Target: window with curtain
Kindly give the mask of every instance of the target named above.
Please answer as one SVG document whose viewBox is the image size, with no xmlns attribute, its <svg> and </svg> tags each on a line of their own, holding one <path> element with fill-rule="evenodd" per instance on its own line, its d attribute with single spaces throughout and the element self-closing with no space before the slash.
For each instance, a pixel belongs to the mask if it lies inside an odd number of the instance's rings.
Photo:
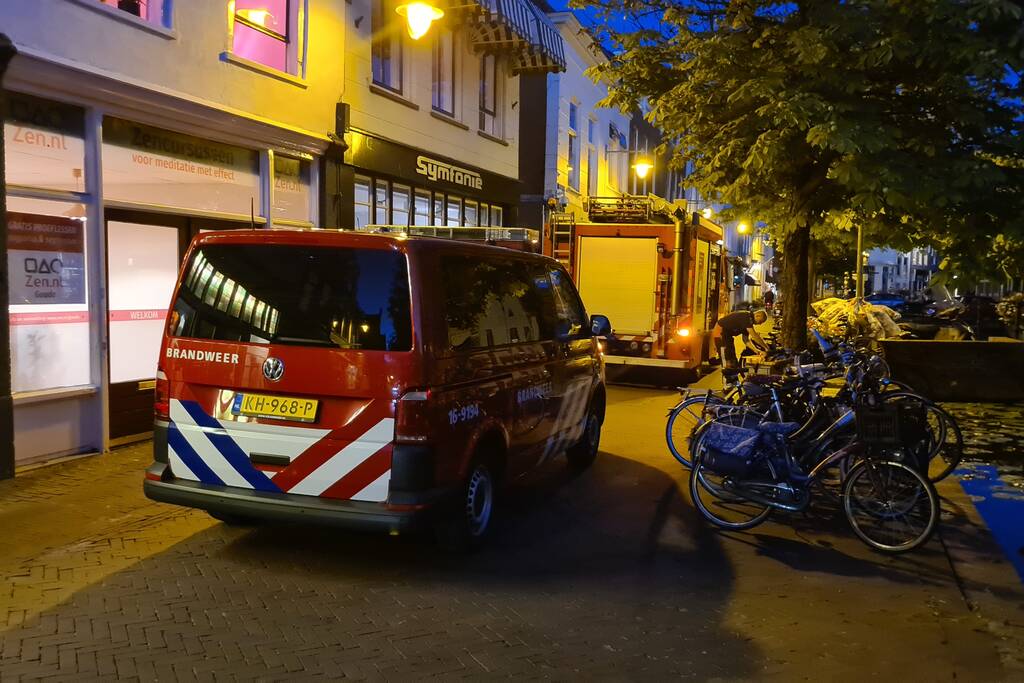
<svg viewBox="0 0 1024 683">
<path fill-rule="evenodd" d="M 166 10 L 166 0 L 97 0 L 102 4 L 125 12 L 153 24 L 169 27 L 169 14 Z"/>
<path fill-rule="evenodd" d="M 479 225 L 478 218 L 478 203 L 475 201 L 467 199 L 464 203 L 464 224 L 468 226 L 475 226 Z"/>
<path fill-rule="evenodd" d="M 574 103 L 570 102 L 568 116 L 569 121 L 568 130 L 567 163 L 568 184 L 571 189 L 579 192 L 580 186 L 580 146 L 578 138 L 578 106 Z"/>
<path fill-rule="evenodd" d="M 293 3 L 303 4 L 305 0 L 235 0 L 235 13 L 233 19 L 232 54 L 286 73 L 296 74 L 300 72 L 299 56 L 297 46 L 293 46 L 295 26 L 302 26 L 297 17 L 292 17 Z"/>
<path fill-rule="evenodd" d="M 374 35 L 371 46 L 372 80 L 375 85 L 399 93 L 403 92 L 403 34 L 396 22 L 397 15 L 390 0 L 372 0 L 371 27 Z"/>
<path fill-rule="evenodd" d="M 394 184 L 392 194 L 392 214 L 391 223 L 394 225 L 406 226 L 410 225 L 410 190 L 409 186 Z"/>
<path fill-rule="evenodd" d="M 461 226 L 462 201 L 460 197 L 447 196 L 447 225 L 451 227 Z"/>
<path fill-rule="evenodd" d="M 389 184 L 387 181 L 375 180 L 375 214 L 374 223 L 378 225 L 387 225 L 390 223 L 389 216 Z"/>
<path fill-rule="evenodd" d="M 497 78 L 497 57 L 492 54 L 484 54 L 481 59 L 480 94 L 480 100 L 479 104 L 480 116 L 479 127 L 481 131 L 496 137 L 500 137 L 498 110 L 499 105 L 498 98 L 499 88 Z"/>
<path fill-rule="evenodd" d="M 421 226 L 431 225 L 431 195 L 429 191 L 421 190 L 416 190 L 414 201 L 414 225 Z"/>
<path fill-rule="evenodd" d="M 357 175 L 354 185 L 354 202 L 355 206 L 354 219 L 354 227 L 361 228 L 371 224 L 372 208 L 371 179 Z"/>
<path fill-rule="evenodd" d="M 440 29 L 436 31 L 433 49 L 432 84 L 432 106 L 434 110 L 449 116 L 455 116 L 455 41 L 453 32 L 448 29 Z"/>
</svg>

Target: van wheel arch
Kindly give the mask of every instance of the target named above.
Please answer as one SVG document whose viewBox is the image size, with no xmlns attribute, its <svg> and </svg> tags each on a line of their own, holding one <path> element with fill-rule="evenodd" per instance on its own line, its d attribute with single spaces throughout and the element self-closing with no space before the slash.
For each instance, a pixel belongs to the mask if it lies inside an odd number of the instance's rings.
<svg viewBox="0 0 1024 683">
<path fill-rule="evenodd" d="M 462 468 L 462 476 L 466 477 L 474 463 L 482 459 L 486 461 L 495 476 L 500 482 L 505 472 L 507 464 L 508 446 L 505 436 L 500 431 L 492 429 L 482 434 L 477 440 Z"/>
</svg>

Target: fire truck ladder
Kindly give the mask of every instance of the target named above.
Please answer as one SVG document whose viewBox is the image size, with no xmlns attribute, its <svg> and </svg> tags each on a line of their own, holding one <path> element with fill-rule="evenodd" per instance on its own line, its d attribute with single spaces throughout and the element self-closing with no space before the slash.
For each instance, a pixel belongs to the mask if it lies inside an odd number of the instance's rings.
<svg viewBox="0 0 1024 683">
<path fill-rule="evenodd" d="M 571 212 L 550 212 L 549 217 L 549 222 L 552 233 L 552 256 L 567 267 L 571 267 L 572 251 L 576 224 L 575 215 Z"/>
</svg>

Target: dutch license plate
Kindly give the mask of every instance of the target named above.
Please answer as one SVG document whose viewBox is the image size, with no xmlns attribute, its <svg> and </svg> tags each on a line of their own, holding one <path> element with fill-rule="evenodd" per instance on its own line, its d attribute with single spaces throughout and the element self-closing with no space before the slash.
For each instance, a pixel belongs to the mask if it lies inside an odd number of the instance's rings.
<svg viewBox="0 0 1024 683">
<path fill-rule="evenodd" d="M 240 393 L 235 395 L 232 411 L 234 415 L 239 415 L 306 422 L 315 422 L 319 400 L 246 393 Z"/>
</svg>

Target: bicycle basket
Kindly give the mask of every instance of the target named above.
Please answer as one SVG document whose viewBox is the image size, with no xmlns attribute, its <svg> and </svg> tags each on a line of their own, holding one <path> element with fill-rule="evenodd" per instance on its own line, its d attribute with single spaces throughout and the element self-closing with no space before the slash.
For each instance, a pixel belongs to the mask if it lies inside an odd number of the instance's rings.
<svg viewBox="0 0 1024 683">
<path fill-rule="evenodd" d="M 705 468 L 712 472 L 727 476 L 742 477 L 748 474 L 759 455 L 757 446 L 760 440 L 760 434 L 756 431 L 730 425 L 714 422 L 709 424 L 701 440 L 706 449 L 702 461 Z"/>
<path fill-rule="evenodd" d="M 873 406 L 860 405 L 855 407 L 856 428 L 859 441 L 868 446 L 891 447 L 917 444 L 926 435 L 927 425 L 922 405 L 899 402 Z"/>
</svg>

